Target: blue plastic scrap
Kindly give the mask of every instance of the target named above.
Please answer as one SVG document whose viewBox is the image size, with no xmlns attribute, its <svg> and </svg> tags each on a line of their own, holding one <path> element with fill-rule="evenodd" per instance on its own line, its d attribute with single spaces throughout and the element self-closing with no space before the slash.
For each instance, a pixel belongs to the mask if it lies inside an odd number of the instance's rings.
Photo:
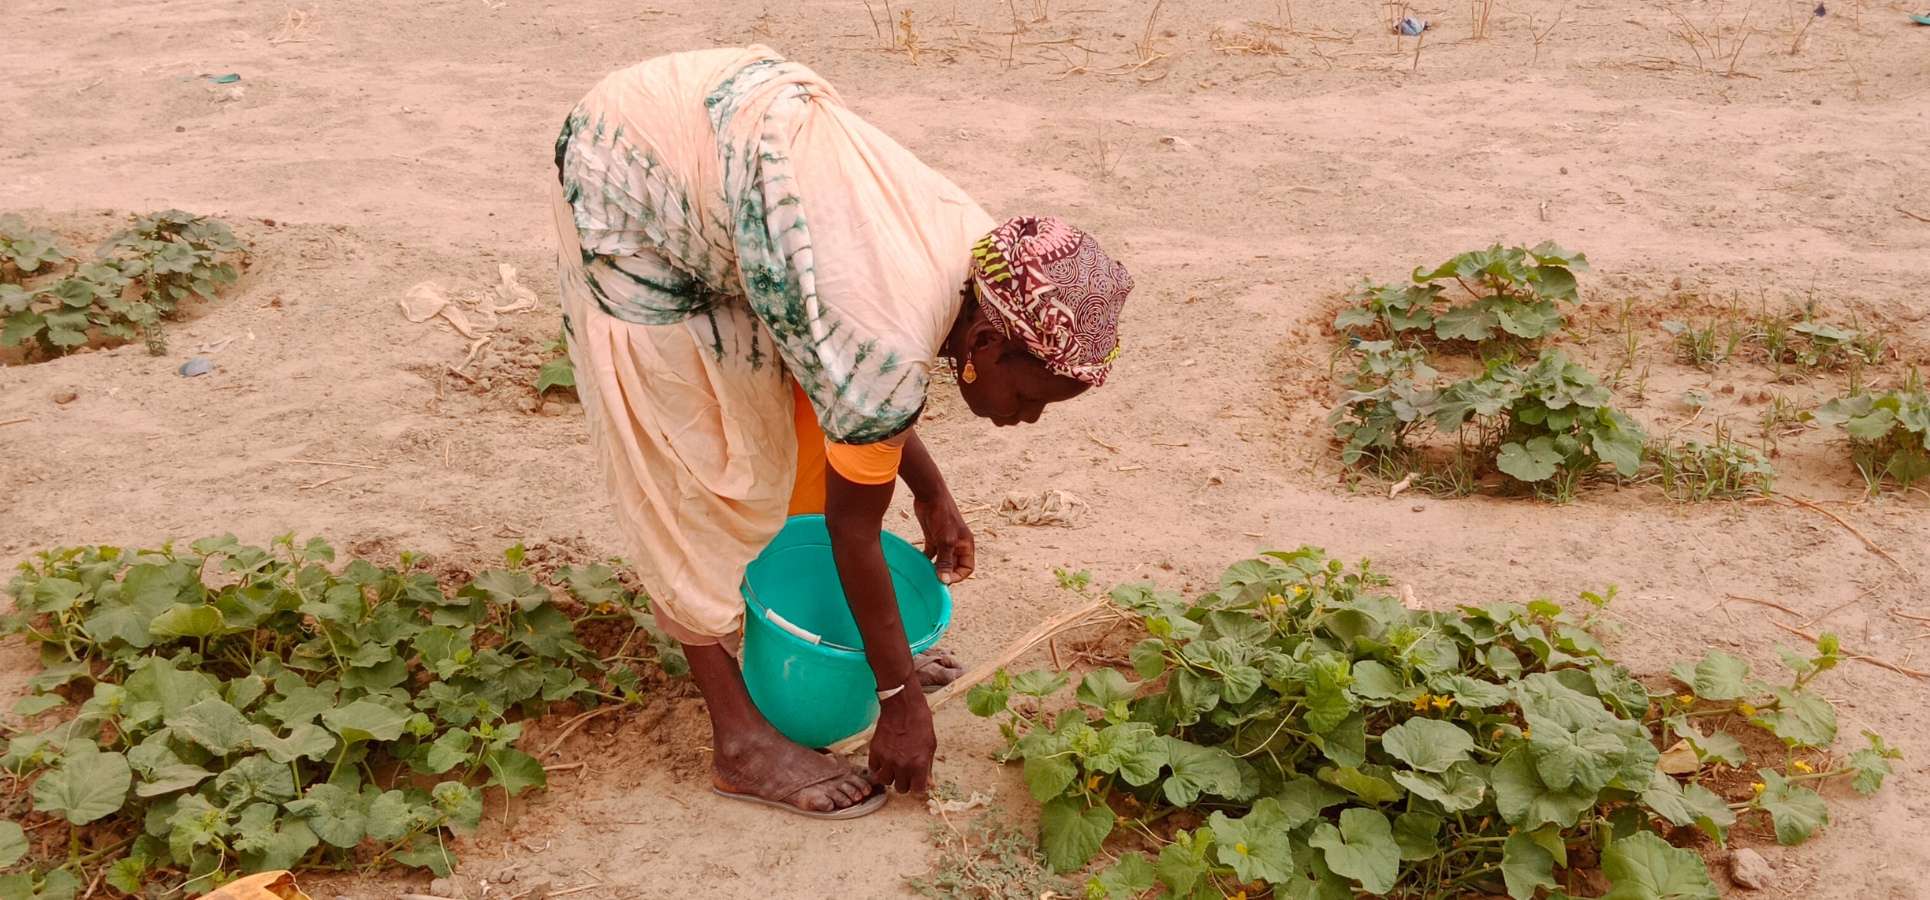
<svg viewBox="0 0 1930 900">
<path fill-rule="evenodd" d="M 193 377 L 207 374 L 213 371 L 215 367 L 213 361 L 204 356 L 196 356 L 183 363 L 179 368 L 179 374 L 183 377 Z"/>
<path fill-rule="evenodd" d="M 215 84 L 230 84 L 235 83 L 241 80 L 241 76 L 237 73 L 227 73 L 216 75 L 210 75 L 204 76 L 210 81 Z"/>
<path fill-rule="evenodd" d="M 1930 26 L 1930 14 L 1913 14 L 1911 18 L 1917 25 Z"/>
<path fill-rule="evenodd" d="M 1398 34 L 1405 36 L 1419 36 L 1428 26 L 1427 22 L 1416 17 L 1408 16 L 1399 20 L 1395 29 Z"/>
</svg>

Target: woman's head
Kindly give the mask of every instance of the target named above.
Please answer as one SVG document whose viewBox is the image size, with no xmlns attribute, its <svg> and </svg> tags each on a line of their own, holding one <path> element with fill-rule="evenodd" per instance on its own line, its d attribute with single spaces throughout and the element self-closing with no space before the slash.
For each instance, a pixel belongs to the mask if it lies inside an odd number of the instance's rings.
<svg viewBox="0 0 1930 900">
<path fill-rule="evenodd" d="M 971 279 L 962 309 L 946 341 L 945 351 L 958 367 L 960 392 L 974 413 L 1002 426 L 1036 421 L 1045 405 L 1072 397 L 1104 382 L 1120 349 L 1117 332 L 1120 311 L 1134 284 L 1129 272 L 1100 249 L 1095 239 L 1055 218 L 1020 217 L 1005 222 L 974 246 Z"/>
</svg>

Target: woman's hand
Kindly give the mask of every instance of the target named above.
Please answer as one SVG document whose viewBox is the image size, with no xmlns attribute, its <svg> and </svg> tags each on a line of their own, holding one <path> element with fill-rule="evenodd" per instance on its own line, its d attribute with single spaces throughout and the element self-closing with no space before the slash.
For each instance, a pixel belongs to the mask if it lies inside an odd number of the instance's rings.
<svg viewBox="0 0 1930 900">
<path fill-rule="evenodd" d="M 936 739 L 931 711 L 915 679 L 897 694 L 880 702 L 881 713 L 869 746 L 869 768 L 872 779 L 877 783 L 895 788 L 902 793 L 923 793 L 928 790 L 930 773 L 936 746 Z"/>
<path fill-rule="evenodd" d="M 914 499 L 914 511 L 923 532 L 925 555 L 933 561 L 939 579 L 949 586 L 970 577 L 975 567 L 975 543 L 973 535 L 950 495 L 929 499 L 922 497 Z"/>
</svg>

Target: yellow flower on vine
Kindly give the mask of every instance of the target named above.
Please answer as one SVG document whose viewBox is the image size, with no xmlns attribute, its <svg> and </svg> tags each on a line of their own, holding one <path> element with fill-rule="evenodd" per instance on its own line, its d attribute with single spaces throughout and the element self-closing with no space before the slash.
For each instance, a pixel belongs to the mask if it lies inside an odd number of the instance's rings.
<svg viewBox="0 0 1930 900">
<path fill-rule="evenodd" d="M 1812 773 L 1814 770 L 1813 766 L 1807 761 L 1798 759 L 1792 763 L 1792 768 L 1804 773 Z"/>
<path fill-rule="evenodd" d="M 1762 794 L 1766 789 L 1766 784 L 1762 782 L 1755 782 L 1751 784 L 1752 791 L 1757 794 Z"/>
<path fill-rule="evenodd" d="M 1757 713 L 1757 708 L 1746 702 L 1738 702 L 1735 707 L 1737 712 L 1746 717 L 1754 717 Z"/>
<path fill-rule="evenodd" d="M 1249 855 L 1249 846 L 1243 842 L 1237 842 L 1234 847 L 1235 852 L 1243 856 Z"/>
<path fill-rule="evenodd" d="M 1087 791 L 1093 791 L 1098 789 L 1101 780 L 1101 776 L 1094 774 L 1088 778 L 1086 785 Z"/>
<path fill-rule="evenodd" d="M 1247 895 L 1244 889 L 1242 889 L 1228 899 L 1231 900 L 1247 900 Z"/>
<path fill-rule="evenodd" d="M 1413 703 L 1413 707 L 1416 712 L 1424 713 L 1428 710 L 1430 702 L 1430 694 L 1424 692 L 1417 697 Z"/>
<path fill-rule="evenodd" d="M 1435 696 L 1432 701 L 1433 706 L 1438 710 L 1442 711 L 1446 711 L 1453 705 L 1454 701 L 1452 697 L 1444 696 Z"/>
<path fill-rule="evenodd" d="M 1295 598 L 1300 598 L 1305 596 L 1309 593 L 1309 589 L 1304 585 L 1294 585 L 1292 589 Z"/>
<path fill-rule="evenodd" d="M 1683 694 L 1676 697 L 1676 702 L 1684 708 L 1694 706 L 1695 698 L 1692 694 Z"/>
<path fill-rule="evenodd" d="M 1277 593 L 1275 594 L 1270 594 L 1265 598 L 1268 605 L 1274 607 L 1279 607 L 1284 605 L 1285 601 L 1284 597 Z"/>
<path fill-rule="evenodd" d="M 1524 739 L 1528 739 L 1532 737 L 1532 728 L 1522 728 L 1522 736 Z"/>
</svg>

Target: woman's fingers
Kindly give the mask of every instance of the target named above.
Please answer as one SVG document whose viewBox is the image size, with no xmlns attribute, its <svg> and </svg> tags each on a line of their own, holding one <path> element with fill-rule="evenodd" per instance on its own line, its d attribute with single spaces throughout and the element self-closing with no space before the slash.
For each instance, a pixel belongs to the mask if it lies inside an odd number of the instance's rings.
<svg viewBox="0 0 1930 900">
<path fill-rule="evenodd" d="M 954 583 L 970 577 L 975 568 L 975 542 L 972 536 L 968 532 L 953 545 L 952 553 L 953 561 L 952 571 L 954 576 Z"/>
</svg>

